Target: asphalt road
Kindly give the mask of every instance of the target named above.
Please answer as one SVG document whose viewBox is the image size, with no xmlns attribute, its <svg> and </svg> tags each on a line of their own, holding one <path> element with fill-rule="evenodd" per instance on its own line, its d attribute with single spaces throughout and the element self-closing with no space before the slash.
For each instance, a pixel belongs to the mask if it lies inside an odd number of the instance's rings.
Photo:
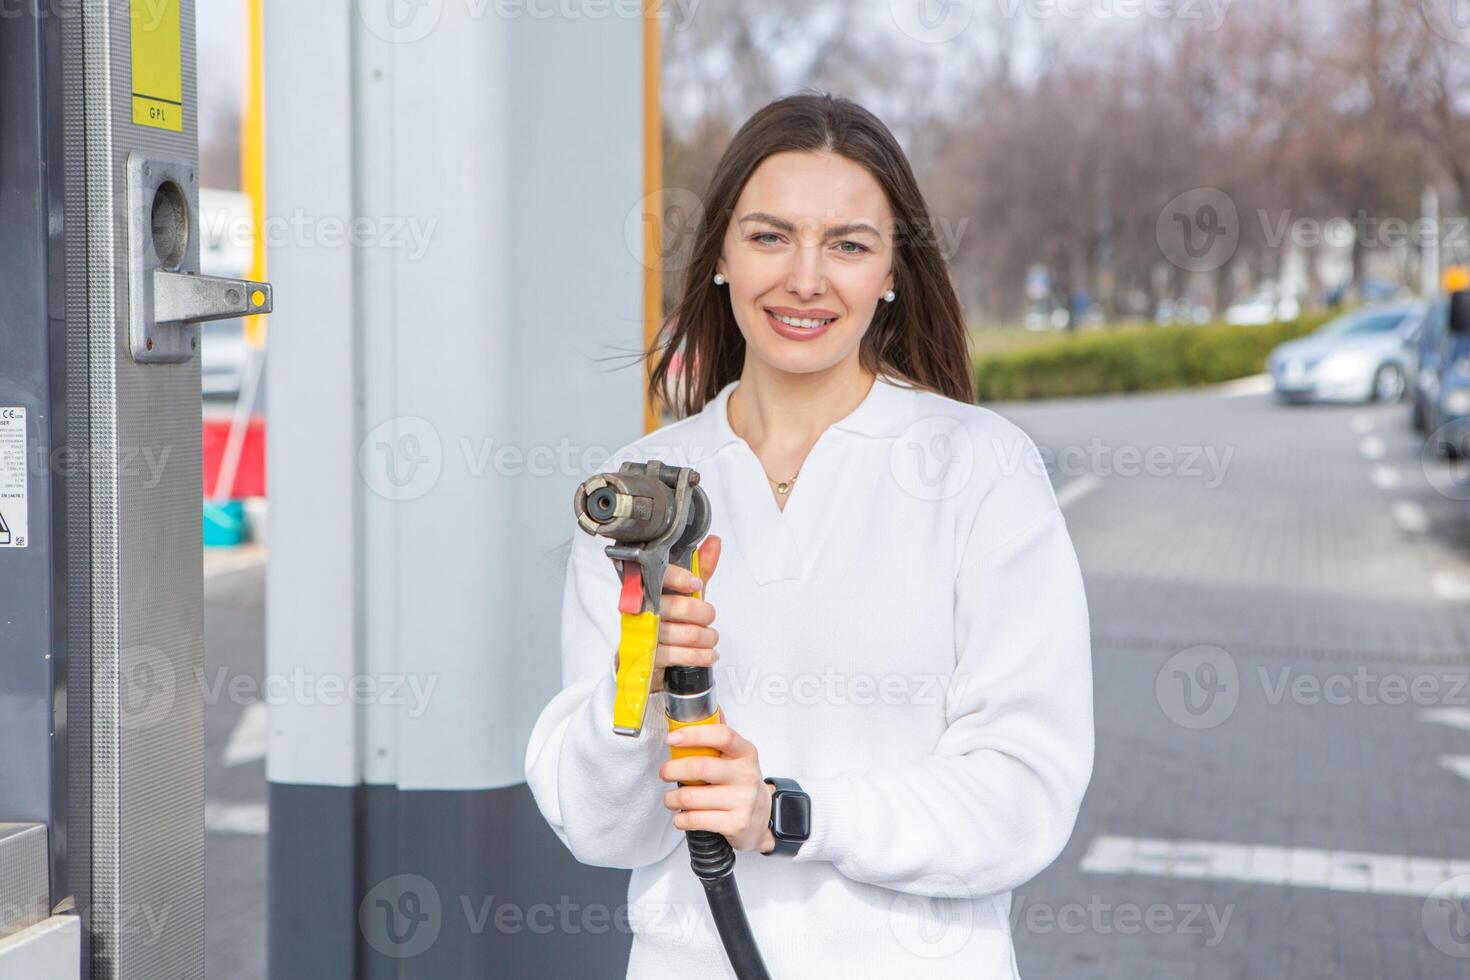
<svg viewBox="0 0 1470 980">
<path fill-rule="evenodd" d="M 1093 627 L 1097 733 L 1096 771 L 1071 842 L 1056 864 L 1016 893 L 1010 921 L 1025 978 L 1470 977 L 1470 898 L 1470 768 L 1470 482 L 1450 464 L 1423 459 L 1404 406 L 1281 406 L 1247 384 L 1226 390 L 992 406 L 1027 430 L 1044 450 L 1083 567 Z M 222 694 L 206 706 L 208 976 L 220 980 L 264 976 L 265 793 L 261 712 Z M 263 667 L 263 569 L 250 555 L 206 557 L 206 687 L 225 674 L 259 678 Z"/>
</svg>

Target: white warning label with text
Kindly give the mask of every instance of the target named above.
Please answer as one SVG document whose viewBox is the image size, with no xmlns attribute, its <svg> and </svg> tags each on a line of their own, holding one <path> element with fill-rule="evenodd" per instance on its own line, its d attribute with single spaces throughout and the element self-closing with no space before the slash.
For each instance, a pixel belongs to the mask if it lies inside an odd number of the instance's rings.
<svg viewBox="0 0 1470 980">
<path fill-rule="evenodd" d="M 28 515 L 26 449 L 26 411 L 24 407 L 0 407 L 0 547 L 26 547 L 28 543 Z"/>
</svg>

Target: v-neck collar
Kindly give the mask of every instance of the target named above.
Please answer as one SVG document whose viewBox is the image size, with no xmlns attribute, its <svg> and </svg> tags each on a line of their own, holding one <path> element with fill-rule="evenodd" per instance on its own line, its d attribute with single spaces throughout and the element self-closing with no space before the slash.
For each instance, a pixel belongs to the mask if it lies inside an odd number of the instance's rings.
<svg viewBox="0 0 1470 980">
<path fill-rule="evenodd" d="M 846 416 L 831 424 L 816 440 L 801 467 L 804 474 L 819 478 L 794 487 L 784 511 L 770 494 L 765 473 L 753 449 L 729 425 L 728 402 L 740 379 L 729 382 L 701 409 L 707 458 L 728 449 L 733 475 L 731 494 L 741 494 L 739 501 L 727 500 L 729 522 L 739 537 L 741 553 L 758 584 L 801 578 L 801 554 L 793 522 L 800 519 L 812 502 L 796 496 L 805 490 L 816 492 L 826 455 L 840 448 L 829 444 L 833 430 L 867 438 L 896 437 L 911 419 L 916 389 L 901 380 L 879 374 L 858 406 Z"/>
<path fill-rule="evenodd" d="M 897 379 L 880 374 L 875 377 L 868 393 L 855 409 L 828 427 L 870 437 L 895 437 L 909 421 L 908 412 L 917 389 Z M 711 455 L 733 442 L 745 442 L 731 427 L 728 416 L 728 401 L 740 382 L 736 379 L 729 382 L 704 406 L 699 414 L 705 416 L 712 439 L 708 449 Z"/>
</svg>

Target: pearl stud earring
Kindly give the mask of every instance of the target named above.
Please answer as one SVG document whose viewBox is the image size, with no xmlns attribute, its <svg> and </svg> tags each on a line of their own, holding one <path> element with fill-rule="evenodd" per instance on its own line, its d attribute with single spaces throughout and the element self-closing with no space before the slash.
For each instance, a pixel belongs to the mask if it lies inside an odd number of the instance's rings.
<svg viewBox="0 0 1470 980">
<path fill-rule="evenodd" d="M 896 300 L 896 295 L 895 291 L 890 289 L 884 294 L 884 298 L 888 303 L 892 303 Z"/>
<path fill-rule="evenodd" d="M 714 284 L 718 286 L 725 284 L 726 280 L 722 273 L 717 272 L 714 276 L 713 279 Z"/>
</svg>

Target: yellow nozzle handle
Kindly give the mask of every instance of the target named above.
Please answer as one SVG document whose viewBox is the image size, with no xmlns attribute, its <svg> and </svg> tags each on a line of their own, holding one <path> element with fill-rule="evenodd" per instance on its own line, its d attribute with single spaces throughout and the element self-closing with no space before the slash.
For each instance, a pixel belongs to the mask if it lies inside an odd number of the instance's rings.
<svg viewBox="0 0 1470 980">
<path fill-rule="evenodd" d="M 636 736 L 642 729 L 651 687 L 660 618 L 656 612 L 641 612 L 635 614 L 623 613 L 616 676 L 616 690 L 613 715 L 614 729 L 617 733 Z"/>
<path fill-rule="evenodd" d="M 670 750 L 671 758 L 680 758 L 688 756 L 710 756 L 717 757 L 721 754 L 717 748 L 703 746 L 672 746 Z M 717 708 L 714 714 L 706 718 L 694 721 L 681 722 L 671 718 L 667 719 L 670 732 L 686 727 L 718 723 L 722 722 L 722 712 Z M 680 785 L 705 785 L 703 780 L 682 781 Z"/>
<path fill-rule="evenodd" d="M 614 708 L 614 731 L 620 734 L 636 736 L 641 732 L 651 689 L 660 619 L 657 612 L 622 613 Z M 697 578 L 700 574 L 697 548 L 691 551 L 691 572 Z M 697 598 L 701 597 L 700 591 L 691 594 Z"/>
</svg>

